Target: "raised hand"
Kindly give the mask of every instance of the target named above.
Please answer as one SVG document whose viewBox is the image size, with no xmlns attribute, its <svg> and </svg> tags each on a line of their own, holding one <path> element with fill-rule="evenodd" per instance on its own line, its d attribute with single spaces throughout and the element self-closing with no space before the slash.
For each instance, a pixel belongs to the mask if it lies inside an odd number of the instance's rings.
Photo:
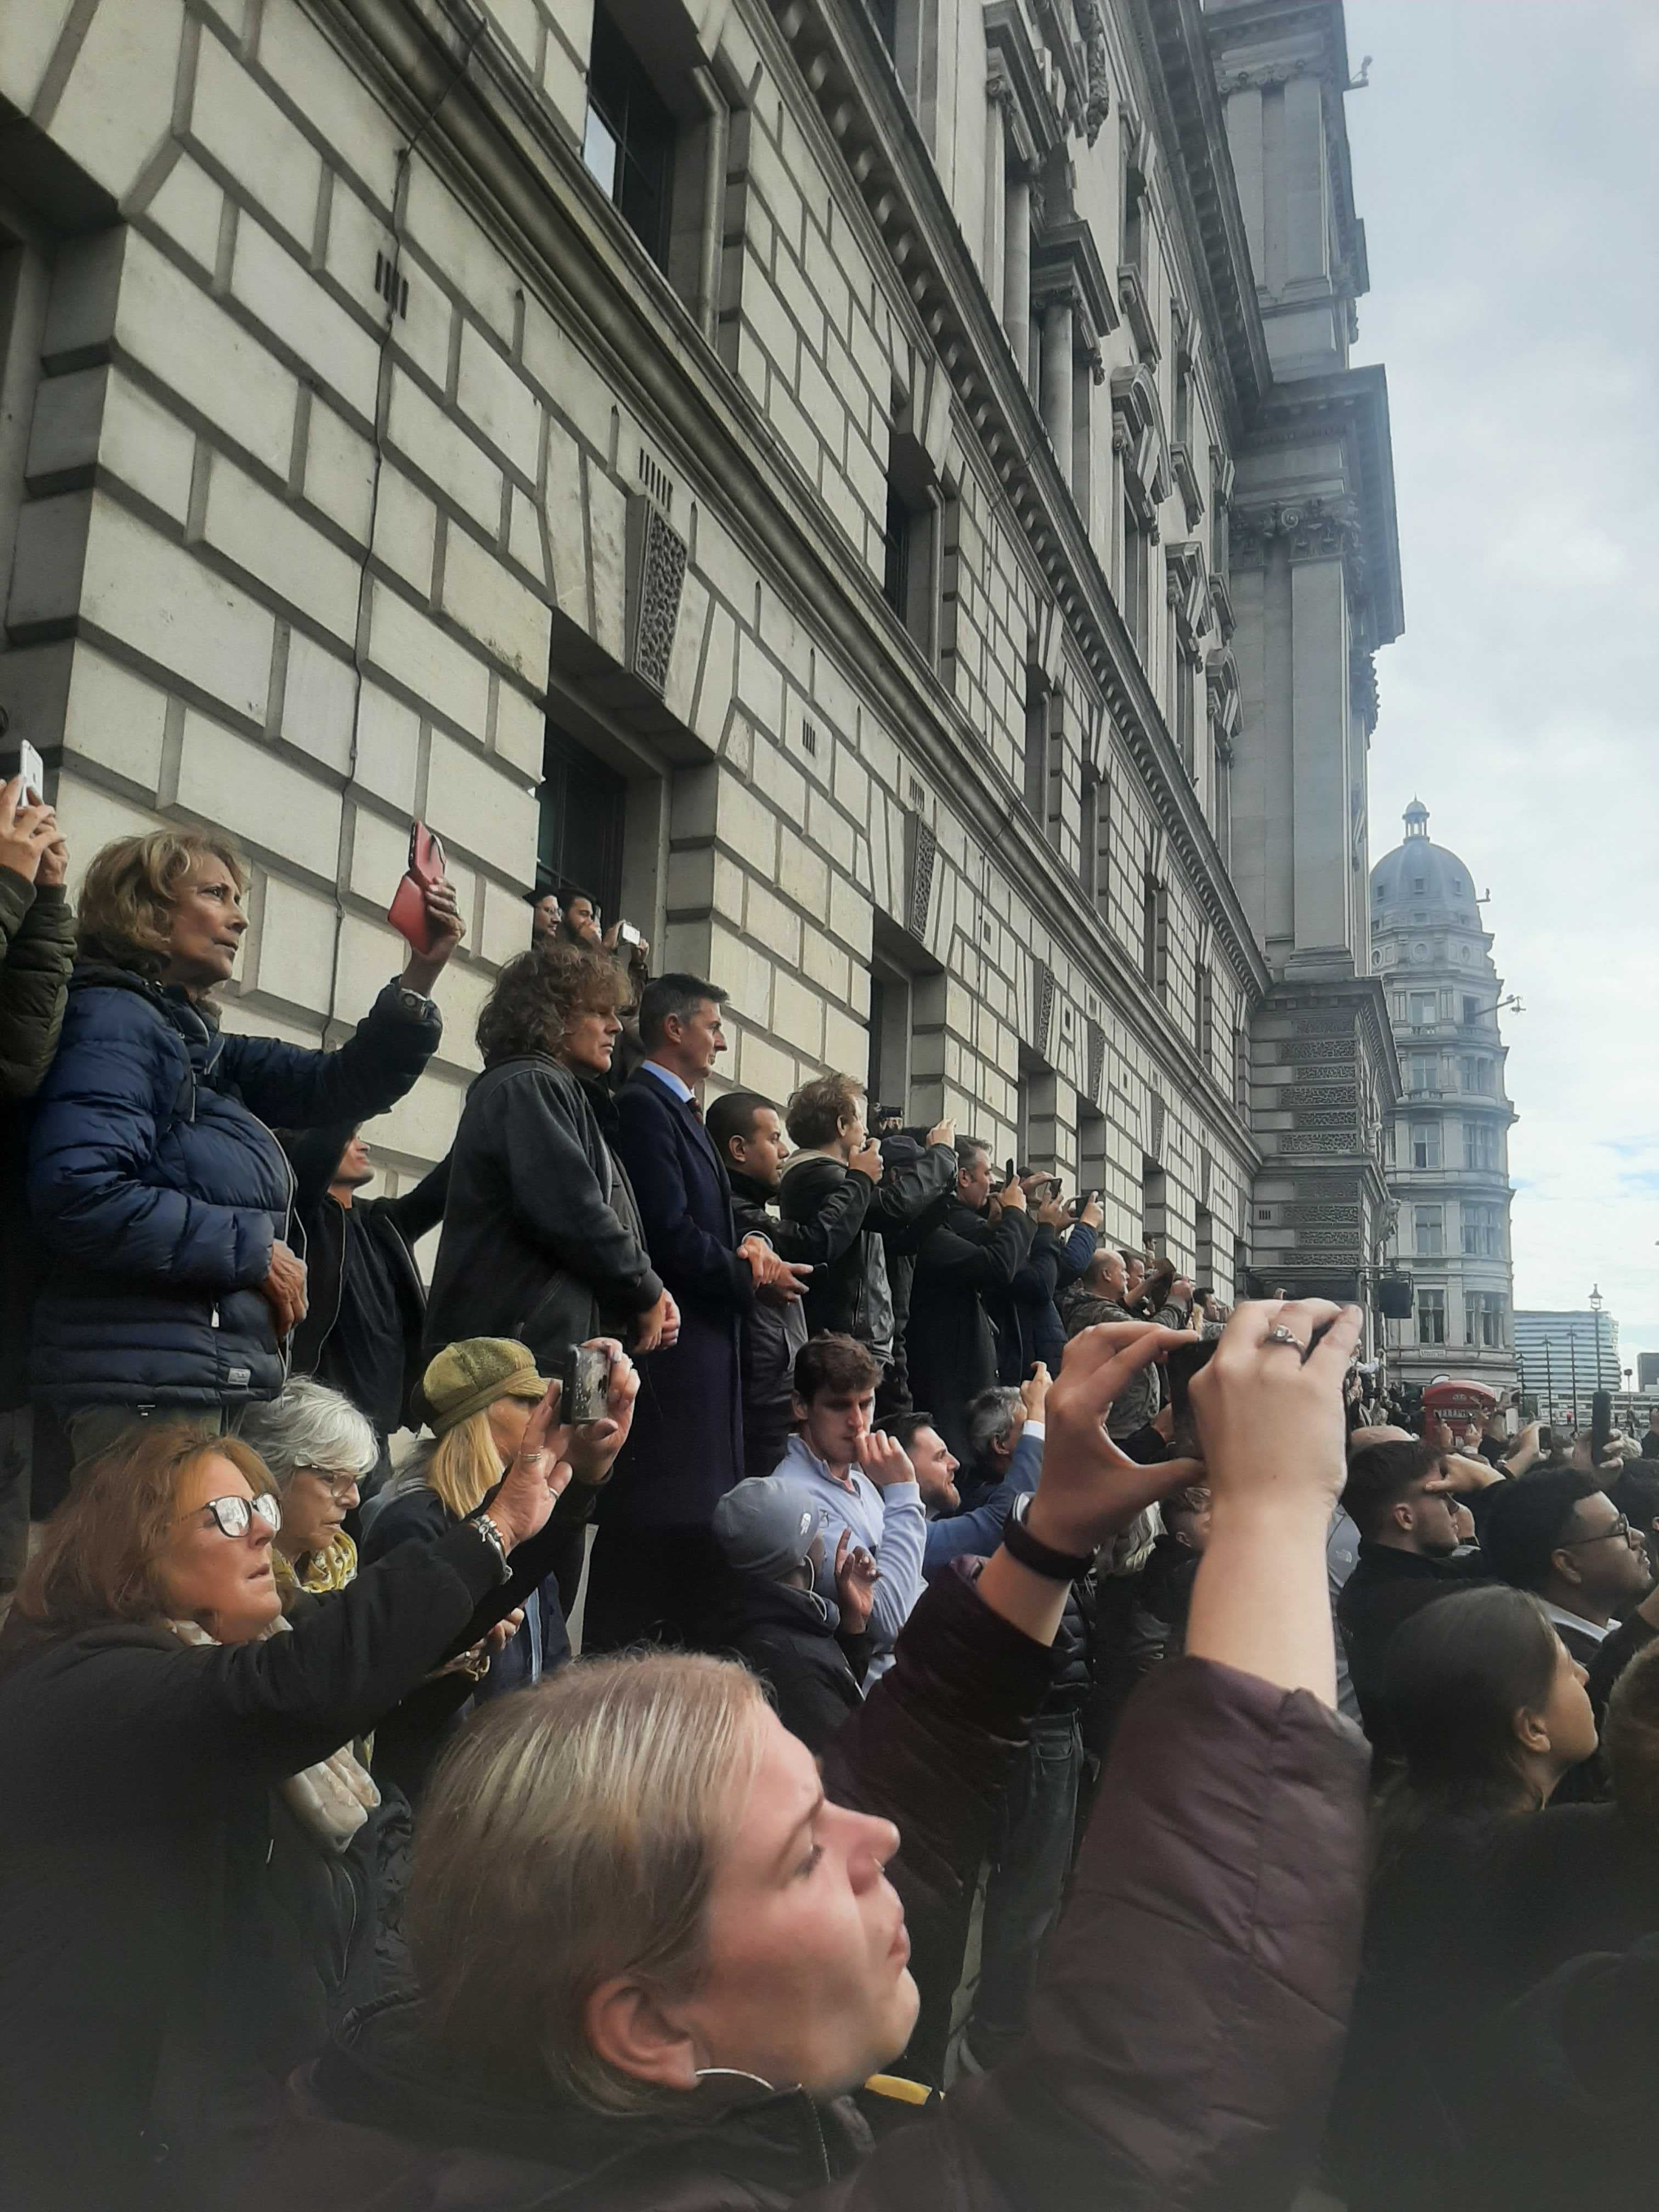
<svg viewBox="0 0 1659 2212">
<path fill-rule="evenodd" d="M 927 1140 L 928 1146 L 943 1146 L 954 1148 L 956 1141 L 956 1124 L 953 1118 L 946 1117 L 933 1127 L 928 1133 Z"/>
<path fill-rule="evenodd" d="M 1146 1322 L 1103 1323 L 1081 1332 L 1067 1345 L 1060 1374 L 1048 1389 L 1044 1410 L 1046 1433 L 1042 1474 L 1026 1519 L 1031 1534 L 1054 1550 L 1076 1557 L 1095 1551 L 1158 1498 L 1195 1476 L 1197 1468 L 1170 1462 L 1143 1466 L 1127 1458 L 1108 1437 L 1103 1425 L 1111 1406 L 1136 1373 L 1187 1340 L 1184 1334 Z"/>
<path fill-rule="evenodd" d="M 859 1461 L 865 1474 L 879 1490 L 915 1480 L 913 1465 L 897 1439 L 878 1430 L 860 1437 L 858 1443 Z"/>
<path fill-rule="evenodd" d="M 1046 1401 L 1052 1384 L 1052 1379 L 1044 1364 L 1039 1361 L 1035 1364 L 1031 1376 L 1019 1386 L 1019 1393 L 1028 1419 L 1041 1420 L 1044 1419 Z"/>
<path fill-rule="evenodd" d="M 32 884 L 37 881 L 41 861 L 48 848 L 59 839 L 52 809 L 27 797 L 21 774 L 0 787 L 0 865 Z"/>
<path fill-rule="evenodd" d="M 571 1428 L 567 1455 L 575 1480 L 594 1487 L 608 1480 L 616 1459 L 629 1436 L 640 1381 L 638 1370 L 616 1339 L 588 1340 L 586 1348 L 604 1350 L 610 1358 L 605 1413 L 599 1419 Z"/>
<path fill-rule="evenodd" d="M 861 1634 L 867 1626 L 873 1602 L 875 1585 L 880 1577 L 873 1556 L 861 1546 L 854 1545 L 850 1528 L 843 1528 L 836 1550 L 834 1569 L 842 1630 L 848 1634 Z"/>
<path fill-rule="evenodd" d="M 1215 1353 L 1190 1384 L 1190 1395 L 1216 1514 L 1221 1516 L 1241 1493 L 1300 1509 L 1304 1504 L 1329 1512 L 1345 1482 L 1346 1437 L 1340 1386 L 1362 1328 L 1358 1309 L 1314 1299 L 1240 1304 L 1218 1340 Z M 1275 1338 L 1273 1331 L 1289 1331 L 1296 1345 Z"/>
<path fill-rule="evenodd" d="M 508 1550 L 538 1534 L 545 1524 L 558 1498 L 572 1479 L 573 1470 L 568 1457 L 572 1431 L 557 1422 L 561 1384 L 555 1379 L 532 1412 L 522 1439 L 487 1510 Z"/>
<path fill-rule="evenodd" d="M 879 1182 L 883 1173 L 883 1161 L 879 1145 L 872 1140 L 853 1155 L 848 1164 L 850 1170 L 865 1176 L 872 1182 Z"/>
<path fill-rule="evenodd" d="M 424 955 L 411 952 L 402 979 L 406 988 L 428 996 L 465 933 L 454 889 L 447 878 L 424 890 L 425 910 L 432 950 Z"/>
</svg>

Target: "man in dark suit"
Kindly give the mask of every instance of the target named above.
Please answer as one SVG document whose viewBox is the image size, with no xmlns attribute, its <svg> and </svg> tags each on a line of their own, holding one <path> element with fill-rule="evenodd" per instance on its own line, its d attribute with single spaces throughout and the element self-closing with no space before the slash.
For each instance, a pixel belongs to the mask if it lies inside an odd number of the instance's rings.
<svg viewBox="0 0 1659 2212">
<path fill-rule="evenodd" d="M 645 1059 L 618 1094 L 618 1148 L 633 1185 L 652 1261 L 681 1310 L 678 1341 L 644 1360 L 632 1431 L 600 1506 L 581 1637 L 585 1651 L 611 1650 L 641 1639 L 693 1642 L 719 1559 L 711 1529 L 714 1504 L 744 1474 L 739 1343 L 741 1322 L 757 1297 L 795 1299 L 808 1269 L 786 1264 L 757 1232 L 738 1239 L 727 1172 L 703 1124 L 699 1093 L 718 1055 L 727 1048 L 720 1021 L 725 994 L 695 976 L 670 973 L 647 985 L 638 1014 Z"/>
</svg>

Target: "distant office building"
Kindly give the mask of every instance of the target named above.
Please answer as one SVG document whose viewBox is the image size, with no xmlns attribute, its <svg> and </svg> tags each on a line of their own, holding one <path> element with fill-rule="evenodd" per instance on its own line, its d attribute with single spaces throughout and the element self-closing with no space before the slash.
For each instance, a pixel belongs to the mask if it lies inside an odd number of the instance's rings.
<svg viewBox="0 0 1659 2212">
<path fill-rule="evenodd" d="M 1538 1395 L 1541 1409 L 1547 1405 L 1563 1418 L 1588 1419 L 1589 1395 L 1597 1389 L 1618 1391 L 1622 1384 L 1619 1351 L 1619 1324 L 1594 1291 L 1588 1309 L 1562 1311 L 1516 1310 L 1514 1316 L 1515 1348 L 1524 1388 Z"/>
<path fill-rule="evenodd" d="M 1644 1394 L 1659 1389 L 1659 1352 L 1640 1352 L 1637 1357 L 1637 1377 L 1638 1391 Z"/>
</svg>

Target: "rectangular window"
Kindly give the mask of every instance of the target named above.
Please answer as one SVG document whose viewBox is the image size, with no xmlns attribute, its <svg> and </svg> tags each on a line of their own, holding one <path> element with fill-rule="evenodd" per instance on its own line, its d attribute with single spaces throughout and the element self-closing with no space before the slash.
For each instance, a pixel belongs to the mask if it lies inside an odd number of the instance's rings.
<svg viewBox="0 0 1659 2212">
<path fill-rule="evenodd" d="M 1174 657 L 1176 681 L 1176 738 L 1182 763 L 1188 776 L 1196 779 L 1194 714 L 1197 664 L 1178 648 Z"/>
<path fill-rule="evenodd" d="M 1441 1346 L 1446 1343 L 1446 1304 L 1444 1290 L 1419 1288 L 1417 1298 L 1418 1339 L 1420 1344 Z"/>
<path fill-rule="evenodd" d="M 1427 1092 L 1438 1090 L 1438 1059 L 1433 1055 L 1414 1054 L 1409 1058 L 1407 1073 L 1408 1090 L 1413 1092 Z"/>
<path fill-rule="evenodd" d="M 1162 999 L 1168 995 L 1168 922 L 1167 890 L 1148 870 L 1143 880 L 1142 920 L 1142 957 L 1145 977 Z"/>
<path fill-rule="evenodd" d="M 1124 503 L 1124 596 L 1122 613 L 1134 646 L 1145 662 L 1149 641 L 1149 590 L 1150 562 L 1146 534 L 1132 505 Z"/>
<path fill-rule="evenodd" d="M 1046 822 L 1048 790 L 1050 738 L 1050 695 L 1038 672 L 1028 672 L 1023 785 L 1025 805 L 1040 823 Z"/>
<path fill-rule="evenodd" d="M 1212 1053 L 1213 1040 L 1213 985 L 1212 975 L 1200 955 L 1194 961 L 1195 1046 L 1207 1069 Z"/>
<path fill-rule="evenodd" d="M 1464 1166 L 1480 1170 L 1497 1170 L 1501 1167 L 1499 1129 L 1492 1123 L 1483 1120 L 1464 1121 Z"/>
<path fill-rule="evenodd" d="M 1414 1248 L 1419 1257 L 1441 1257 L 1444 1253 L 1443 1205 L 1418 1205 L 1414 1210 Z"/>
<path fill-rule="evenodd" d="M 1504 1345 L 1505 1301 L 1501 1293 L 1470 1292 L 1465 1294 L 1465 1341 L 1469 1346 L 1501 1351 Z"/>
<path fill-rule="evenodd" d="M 1480 1002 L 1476 995 L 1465 994 L 1462 998 L 1462 1022 L 1465 1026 L 1474 1026 L 1480 1018 Z"/>
<path fill-rule="evenodd" d="M 1413 991 L 1408 994 L 1408 1018 L 1413 1026 L 1431 1024 L 1437 1019 L 1437 1000 L 1434 992 Z"/>
<path fill-rule="evenodd" d="M 1110 794 L 1104 780 L 1087 771 L 1083 792 L 1079 872 L 1085 895 L 1093 910 L 1103 920 L 1109 915 L 1109 900 Z"/>
<path fill-rule="evenodd" d="M 902 623 L 908 621 L 908 581 L 911 513 L 890 482 L 887 489 L 883 543 L 884 546 L 883 595 Z"/>
<path fill-rule="evenodd" d="M 1410 1164 L 1418 1169 L 1438 1169 L 1442 1164 L 1441 1130 L 1438 1122 L 1411 1124 L 1410 1137 Z"/>
<path fill-rule="evenodd" d="M 588 83 L 589 103 L 584 135 L 583 160 L 589 171 L 659 266 L 666 264 L 677 128 L 675 119 L 601 0 L 594 13 Z"/>
<path fill-rule="evenodd" d="M 1493 1204 L 1467 1202 L 1462 1206 L 1462 1251 L 1468 1256 L 1494 1258 L 1502 1257 L 1502 1208 Z"/>
<path fill-rule="evenodd" d="M 1471 1055 L 1462 1055 L 1459 1063 L 1461 1088 L 1468 1093 L 1492 1096 L 1493 1089 L 1492 1073 L 1493 1063 L 1490 1059 Z"/>
</svg>

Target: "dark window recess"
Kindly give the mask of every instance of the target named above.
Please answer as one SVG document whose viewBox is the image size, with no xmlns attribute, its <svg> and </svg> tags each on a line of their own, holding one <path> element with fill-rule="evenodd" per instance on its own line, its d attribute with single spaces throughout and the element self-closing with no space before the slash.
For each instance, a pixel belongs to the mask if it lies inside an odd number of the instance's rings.
<svg viewBox="0 0 1659 2212">
<path fill-rule="evenodd" d="M 408 280 L 399 274 L 395 261 L 377 250 L 375 263 L 374 288 L 378 295 L 392 307 L 400 318 L 407 319 L 409 289 Z"/>
<path fill-rule="evenodd" d="M 907 617 L 911 514 L 897 490 L 890 483 L 887 490 L 884 537 L 883 597 L 902 621 Z"/>
<path fill-rule="evenodd" d="M 801 726 L 801 738 L 803 748 L 809 755 L 816 756 L 817 750 L 817 734 L 815 726 L 809 721 L 803 720 Z"/>
<path fill-rule="evenodd" d="M 627 797 L 627 781 L 574 739 L 550 725 L 545 732 L 543 784 L 539 793 L 538 878 L 562 890 L 584 891 L 599 905 L 607 923 L 619 915 Z"/>
<path fill-rule="evenodd" d="M 673 117 L 601 1 L 595 9 L 588 84 L 589 101 L 583 149 L 585 164 L 659 267 L 666 262 L 672 177 L 677 132 Z"/>
<path fill-rule="evenodd" d="M 898 33 L 898 0 L 872 0 L 872 11 L 878 33 L 890 55 L 896 54 Z"/>
</svg>

